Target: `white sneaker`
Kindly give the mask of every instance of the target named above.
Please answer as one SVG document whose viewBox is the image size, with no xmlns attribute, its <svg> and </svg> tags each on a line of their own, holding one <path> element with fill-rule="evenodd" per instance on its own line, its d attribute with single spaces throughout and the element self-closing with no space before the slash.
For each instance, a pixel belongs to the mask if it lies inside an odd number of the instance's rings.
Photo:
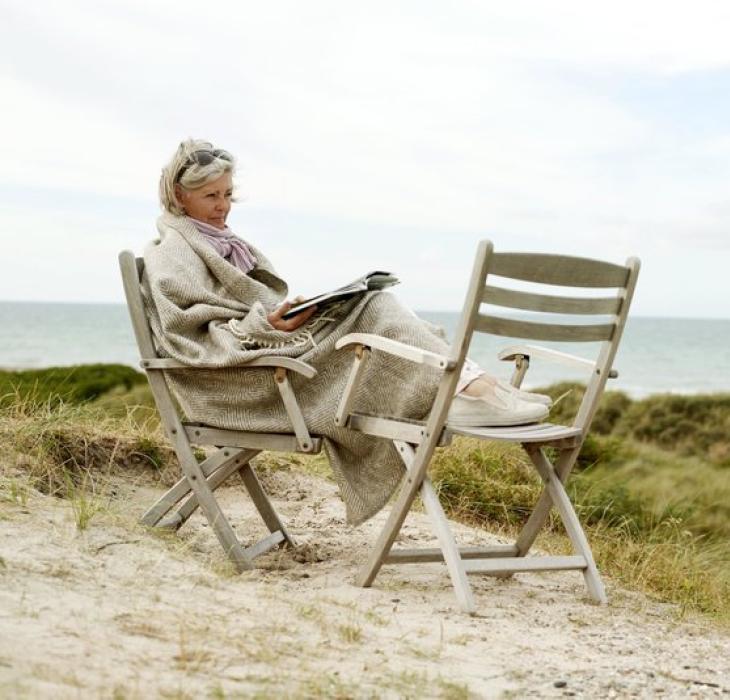
<svg viewBox="0 0 730 700">
<path fill-rule="evenodd" d="M 552 406 L 553 401 L 550 396 L 536 393 L 527 392 L 515 387 L 511 384 L 502 380 L 497 380 L 498 386 L 514 394 L 519 398 L 524 401 L 536 403 L 539 403 L 548 407 Z"/>
<path fill-rule="evenodd" d="M 447 423 L 456 427 L 496 427 L 522 425 L 537 422 L 547 417 L 549 411 L 547 406 L 542 403 L 530 402 L 521 399 L 513 392 L 496 385 L 495 391 L 486 396 L 474 397 L 459 394 L 454 397 L 447 418 Z"/>
</svg>

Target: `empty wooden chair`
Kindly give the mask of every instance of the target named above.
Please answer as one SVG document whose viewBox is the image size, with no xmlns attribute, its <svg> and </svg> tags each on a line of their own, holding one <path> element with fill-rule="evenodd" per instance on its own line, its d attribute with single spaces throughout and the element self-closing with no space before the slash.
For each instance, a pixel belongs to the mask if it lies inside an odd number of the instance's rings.
<svg viewBox="0 0 730 700">
<path fill-rule="evenodd" d="M 623 265 L 576 257 L 522 253 L 495 253 L 491 241 L 480 242 L 464 306 L 449 355 L 443 356 L 378 336 L 354 333 L 339 340 L 337 347 L 352 346 L 355 351 L 354 365 L 335 420 L 350 429 L 392 440 L 408 470 L 380 536 L 357 577 L 358 585 L 371 586 L 382 565 L 445 561 L 461 608 L 473 613 L 475 606 L 467 574 L 509 575 L 516 572 L 550 570 L 581 570 L 591 598 L 603 604 L 606 594 L 585 535 L 564 486 L 587 435 L 608 377 L 615 376 L 612 366 L 626 320 L 639 270 L 639 259 L 631 258 Z M 448 412 L 473 333 L 477 332 L 535 341 L 600 342 L 596 361 L 533 345 L 515 345 L 501 352 L 501 359 L 516 362 L 512 382 L 519 387 L 532 357 L 585 367 L 590 374 L 585 395 L 572 425 L 537 424 L 495 428 L 468 428 L 448 426 Z M 481 439 L 519 443 L 532 461 L 545 487 L 529 519 L 513 544 L 484 548 L 459 548 L 428 476 L 428 468 L 437 447 L 448 444 L 455 434 Z M 443 374 L 431 412 L 423 423 L 357 413 L 354 399 L 359 380 L 370 352 L 384 352 L 441 369 Z M 419 491 L 439 543 L 438 549 L 399 549 L 392 546 Z M 571 556 L 527 556 L 553 506 L 561 517 L 575 551 Z M 512 290 L 494 283 L 494 277 L 562 287 L 613 289 L 595 296 L 558 296 L 553 292 Z M 482 304 L 540 313 L 603 317 L 588 323 L 546 321 L 523 317 L 512 318 L 479 311 Z M 548 459 L 545 448 L 552 448 L 555 460 Z"/>
<path fill-rule="evenodd" d="M 316 375 L 316 370 L 308 364 L 293 358 L 271 356 L 254 360 L 237 368 L 256 372 L 269 371 L 274 373 L 277 386 L 292 424 L 292 431 L 288 434 L 260 433 L 222 429 L 183 421 L 179 415 L 165 378 L 165 370 L 188 370 L 194 372 L 195 368 L 170 359 L 157 356 L 149 323 L 144 308 L 140 285 L 145 261 L 124 250 L 119 257 L 126 299 L 141 358 L 140 364 L 146 373 L 166 433 L 180 462 L 183 477 L 142 516 L 142 522 L 151 527 L 178 529 L 200 507 L 226 553 L 239 571 L 252 568 L 253 558 L 277 546 L 294 545 L 294 541 L 286 529 L 260 483 L 250 461 L 262 450 L 291 452 L 316 453 L 321 449 L 321 438 L 310 435 L 288 378 L 288 372 L 295 372 L 310 378 Z M 271 534 L 261 540 L 246 547 L 240 542 L 215 497 L 215 490 L 234 474 L 239 474 L 247 491 Z M 196 457 L 193 445 L 215 447 L 214 451 L 201 461 Z"/>
</svg>

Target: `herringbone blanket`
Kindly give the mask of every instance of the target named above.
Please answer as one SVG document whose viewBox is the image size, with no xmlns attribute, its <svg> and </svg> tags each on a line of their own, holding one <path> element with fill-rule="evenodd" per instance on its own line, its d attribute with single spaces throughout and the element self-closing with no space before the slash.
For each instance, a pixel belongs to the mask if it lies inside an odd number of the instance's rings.
<svg viewBox="0 0 730 700">
<path fill-rule="evenodd" d="M 259 264 L 246 275 L 221 257 L 202 237 L 188 219 L 165 213 L 158 221 L 159 238 L 145 249 L 144 297 L 159 354 L 202 369 L 195 371 L 169 371 L 165 375 L 187 418 L 221 428 L 268 432 L 293 432 L 270 370 L 257 369 L 241 370 L 235 366 L 259 356 L 273 354 L 296 357 L 314 366 L 319 373 L 312 380 L 292 373 L 291 382 L 311 433 L 323 437 L 324 447 L 346 506 L 348 520 L 356 525 L 375 514 L 385 504 L 403 475 L 403 466 L 391 442 L 374 438 L 335 426 L 333 419 L 352 363 L 352 351 L 335 349 L 336 340 L 351 332 L 374 333 L 440 353 L 447 352 L 447 344 L 441 330 L 416 317 L 388 292 L 373 292 L 317 313 L 301 328 L 291 333 L 274 330 L 266 320 L 267 314 L 286 298 L 287 286 L 261 251 L 251 246 Z M 440 372 L 375 351 L 370 360 L 355 405 L 355 411 L 419 419 L 425 416 L 434 400 Z"/>
</svg>

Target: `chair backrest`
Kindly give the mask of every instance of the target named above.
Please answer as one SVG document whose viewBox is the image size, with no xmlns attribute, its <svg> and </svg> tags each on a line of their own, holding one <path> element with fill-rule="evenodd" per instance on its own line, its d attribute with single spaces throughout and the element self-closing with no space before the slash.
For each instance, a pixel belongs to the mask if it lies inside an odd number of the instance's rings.
<svg viewBox="0 0 730 700">
<path fill-rule="evenodd" d="M 163 372 L 151 370 L 145 366 L 145 360 L 158 359 L 148 317 L 146 313 L 140 284 L 144 269 L 144 259 L 135 257 L 131 251 L 126 250 L 119 253 L 119 262 L 129 314 L 140 354 L 141 364 L 146 371 L 151 391 L 161 417 L 163 426 L 171 441 L 176 445 L 178 435 L 182 435 L 184 431 L 177 406 L 173 398 Z"/>
<path fill-rule="evenodd" d="M 144 270 L 144 258 L 136 258 L 130 250 L 124 250 L 119 255 L 119 262 L 127 305 L 141 360 L 157 358 L 151 329 L 144 305 L 140 284 Z"/>
<path fill-rule="evenodd" d="M 573 256 L 523 253 L 495 253 L 491 241 L 482 241 L 479 246 L 461 318 L 455 335 L 451 359 L 461 367 L 474 332 L 539 341 L 584 342 L 601 342 L 593 372 L 574 423 L 577 427 L 586 428 L 591 422 L 611 368 L 627 317 L 641 264 L 637 258 L 629 258 L 624 265 Z M 552 293 L 512 289 L 493 283 L 493 276 L 535 284 L 585 289 L 612 290 L 610 294 L 602 290 L 591 296 L 556 295 Z M 535 312 L 539 314 L 561 314 L 560 320 L 535 321 L 481 312 L 482 303 L 504 309 Z M 572 316 L 581 318 L 584 322 L 577 324 Z M 594 321 L 591 317 L 601 317 Z"/>
</svg>

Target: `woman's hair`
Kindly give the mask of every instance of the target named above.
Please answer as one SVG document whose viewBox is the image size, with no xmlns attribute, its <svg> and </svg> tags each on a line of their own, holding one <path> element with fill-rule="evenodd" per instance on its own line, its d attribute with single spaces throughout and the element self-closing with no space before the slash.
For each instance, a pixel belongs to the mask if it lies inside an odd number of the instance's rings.
<svg viewBox="0 0 730 700">
<path fill-rule="evenodd" d="M 203 140 L 190 139 L 181 142 L 172 158 L 162 170 L 159 183 L 159 191 L 160 203 L 163 209 L 175 215 L 184 215 L 184 212 L 175 194 L 175 185 L 180 184 L 185 190 L 194 190 L 218 178 L 225 173 L 235 171 L 235 161 L 229 153 L 220 149 L 215 149 L 211 143 Z"/>
</svg>

